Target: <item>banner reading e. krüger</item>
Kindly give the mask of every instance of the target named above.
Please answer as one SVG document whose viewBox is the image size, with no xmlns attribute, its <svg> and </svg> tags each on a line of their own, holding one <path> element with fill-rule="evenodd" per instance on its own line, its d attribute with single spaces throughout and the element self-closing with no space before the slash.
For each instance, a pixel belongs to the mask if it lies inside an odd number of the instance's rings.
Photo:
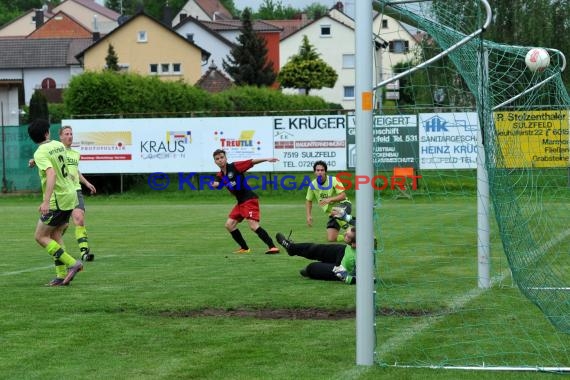
<svg viewBox="0 0 570 380">
<path fill-rule="evenodd" d="M 326 162 L 329 171 L 346 170 L 346 128 L 347 118 L 343 115 L 313 115 L 309 116 L 293 116 L 273 117 L 274 156 L 280 160 L 274 164 L 275 170 L 291 172 L 300 171 L 307 171 L 311 172 L 314 162 L 321 160 Z"/>
</svg>

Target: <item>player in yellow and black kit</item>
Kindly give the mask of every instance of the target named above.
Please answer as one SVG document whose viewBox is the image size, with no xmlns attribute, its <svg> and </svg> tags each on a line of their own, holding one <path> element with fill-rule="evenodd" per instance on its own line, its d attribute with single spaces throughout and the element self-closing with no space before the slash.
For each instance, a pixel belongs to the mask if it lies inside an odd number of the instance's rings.
<svg viewBox="0 0 570 380">
<path fill-rule="evenodd" d="M 313 222 L 312 215 L 312 205 L 315 200 L 323 211 L 329 215 L 329 219 L 326 226 L 327 230 L 327 240 L 331 242 L 344 240 L 344 234 L 338 232 L 347 228 L 352 218 L 351 214 L 352 206 L 346 195 L 344 185 L 335 177 L 331 176 L 327 176 L 327 164 L 323 161 L 316 161 L 313 165 L 314 173 L 316 177 L 311 183 L 307 191 L 305 204 L 306 208 L 306 216 L 307 224 L 311 227 Z M 353 220 L 350 224 L 355 224 Z"/>
<path fill-rule="evenodd" d="M 96 188 L 83 176 L 79 170 L 80 153 L 72 148 L 73 138 L 73 129 L 69 126 L 63 126 L 59 132 L 59 138 L 66 148 L 67 159 L 66 162 L 70 176 L 77 194 L 78 202 L 71 215 L 75 226 L 75 237 L 77 240 L 83 261 L 94 261 L 94 255 L 90 250 L 85 222 L 85 206 L 81 184 L 82 183 L 90 190 L 91 194 L 96 193 Z"/>
<path fill-rule="evenodd" d="M 42 187 L 43 199 L 39 207 L 40 217 L 35 230 L 35 239 L 53 258 L 55 265 L 56 277 L 47 285 L 54 286 L 68 285 L 83 268 L 81 261 L 77 260 L 64 250 L 62 237 L 72 212 L 77 203 L 77 194 L 70 179 L 66 164 L 66 147 L 60 142 L 50 140 L 49 123 L 45 120 L 38 119 L 33 121 L 28 128 L 28 133 L 31 139 L 39 145 L 34 155 L 34 162 L 38 169 Z"/>
</svg>

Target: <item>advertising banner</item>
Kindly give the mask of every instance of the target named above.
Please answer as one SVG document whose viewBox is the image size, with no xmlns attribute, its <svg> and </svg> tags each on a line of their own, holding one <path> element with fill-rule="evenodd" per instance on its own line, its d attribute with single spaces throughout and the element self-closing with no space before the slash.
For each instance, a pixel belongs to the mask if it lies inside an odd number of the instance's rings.
<svg viewBox="0 0 570 380">
<path fill-rule="evenodd" d="M 464 113 L 433 113 L 419 114 L 419 147 L 420 169 L 473 169 L 477 167 L 478 134 L 479 128 L 478 115 L 473 112 L 466 112 Z"/>
<path fill-rule="evenodd" d="M 375 168 L 381 170 L 391 170 L 395 167 L 411 167 L 418 168 L 418 127 L 416 115 L 373 115 L 373 137 L 372 160 Z M 349 126 L 347 136 L 347 143 L 348 169 L 355 169 L 356 165 L 356 153 L 355 136 L 357 128 L 355 124 L 355 116 L 351 115 L 349 118 Z"/>
<path fill-rule="evenodd" d="M 502 155 L 497 163 L 498 167 L 515 168 L 540 167 L 544 168 L 551 167 L 567 167 L 569 160 L 569 133 L 568 110 L 544 110 L 542 111 L 507 111 L 494 113 L 494 118 L 498 141 L 501 148 Z"/>
<path fill-rule="evenodd" d="M 74 131 L 74 141 L 73 148 L 80 152 L 80 169 L 84 174 L 106 173 L 201 172 L 216 172 L 217 168 L 213 160 L 212 153 L 217 149 L 225 149 L 230 162 L 252 158 L 265 158 L 273 156 L 271 125 L 271 118 L 254 117 L 218 118 L 181 119 L 177 118 L 145 119 L 105 119 L 63 120 L 61 125 L 70 125 Z M 272 163 L 264 163 L 255 166 L 251 171 L 272 171 L 273 167 Z"/>
<path fill-rule="evenodd" d="M 309 116 L 295 116 L 273 117 L 274 154 L 279 160 L 274 166 L 276 171 L 287 172 L 305 171 L 311 172 L 314 161 L 320 160 L 325 161 L 330 171 L 346 170 L 346 142 L 347 118 L 343 115 L 313 115 Z"/>
</svg>

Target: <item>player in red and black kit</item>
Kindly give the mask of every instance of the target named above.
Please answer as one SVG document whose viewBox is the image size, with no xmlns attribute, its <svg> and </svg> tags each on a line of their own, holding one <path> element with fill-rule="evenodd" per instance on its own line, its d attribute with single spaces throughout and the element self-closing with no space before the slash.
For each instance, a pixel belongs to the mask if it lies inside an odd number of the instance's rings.
<svg viewBox="0 0 570 380">
<path fill-rule="evenodd" d="M 268 247 L 266 254 L 276 254 L 280 251 L 275 245 L 268 233 L 259 225 L 260 217 L 260 211 L 258 197 L 251 189 L 248 185 L 244 175 L 246 171 L 255 165 L 264 162 L 277 162 L 278 158 L 252 159 L 227 163 L 226 151 L 219 149 L 213 152 L 213 157 L 216 164 L 220 169 L 212 183 L 215 188 L 222 186 L 227 187 L 231 194 L 236 197 L 237 203 L 231 211 L 225 224 L 226 229 L 229 231 L 235 241 L 239 244 L 240 248 L 234 252 L 239 254 L 250 253 L 251 251 L 237 226 L 241 222 L 245 219 L 248 223 L 251 230 L 255 232 L 259 237 Z"/>
</svg>

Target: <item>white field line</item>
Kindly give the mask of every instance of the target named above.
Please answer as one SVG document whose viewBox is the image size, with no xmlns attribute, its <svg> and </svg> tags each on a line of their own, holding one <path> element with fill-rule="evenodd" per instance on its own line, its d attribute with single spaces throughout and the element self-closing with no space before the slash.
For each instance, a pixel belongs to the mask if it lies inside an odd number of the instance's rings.
<svg viewBox="0 0 570 380">
<path fill-rule="evenodd" d="M 36 267 L 28 268 L 17 271 L 4 272 L 0 272 L 0 276 L 12 276 L 19 275 L 23 273 L 26 273 L 39 271 L 47 269 L 54 268 L 53 263 L 52 265 Z M 102 255 L 97 257 L 97 261 L 100 261 L 101 259 L 105 259 L 109 257 L 114 257 L 118 255 Z"/>
<path fill-rule="evenodd" d="M 54 268 L 53 264 L 48 266 L 34 267 L 25 269 L 17 271 L 6 272 L 2 272 L 1 271 L 0 276 L 8 276 L 19 275 L 23 273 L 33 272 L 47 269 L 52 268 Z"/>
</svg>

